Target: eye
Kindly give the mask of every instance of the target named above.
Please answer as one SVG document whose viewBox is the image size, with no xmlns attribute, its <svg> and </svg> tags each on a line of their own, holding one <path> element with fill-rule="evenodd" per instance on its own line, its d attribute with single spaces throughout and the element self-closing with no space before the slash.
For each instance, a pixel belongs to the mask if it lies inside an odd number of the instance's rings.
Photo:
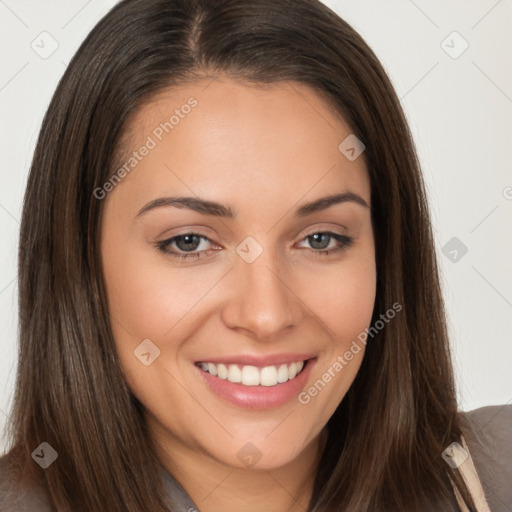
<svg viewBox="0 0 512 512">
<path fill-rule="evenodd" d="M 309 235 L 304 238 L 300 243 L 308 242 L 311 248 L 310 251 L 317 255 L 325 256 L 342 250 L 350 246 L 353 242 L 353 238 L 333 232 L 317 232 Z"/>
<path fill-rule="evenodd" d="M 203 252 L 207 252 L 208 248 L 204 246 L 212 243 L 210 239 L 202 235 L 195 233 L 187 233 L 185 234 L 179 235 L 163 241 L 157 242 L 156 247 L 162 252 L 176 258 L 180 259 L 199 258 Z"/>
</svg>

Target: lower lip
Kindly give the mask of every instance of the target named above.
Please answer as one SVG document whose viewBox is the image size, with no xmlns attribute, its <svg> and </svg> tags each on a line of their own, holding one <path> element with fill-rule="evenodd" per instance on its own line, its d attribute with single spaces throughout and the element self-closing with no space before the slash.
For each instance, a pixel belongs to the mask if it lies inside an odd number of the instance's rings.
<svg viewBox="0 0 512 512">
<path fill-rule="evenodd" d="M 206 383 L 214 393 L 234 406 L 251 409 L 267 409 L 281 406 L 296 398 L 303 389 L 307 381 L 310 372 L 316 361 L 316 358 L 307 360 L 302 370 L 295 378 L 284 383 L 273 386 L 248 386 L 238 383 L 233 383 L 225 379 L 221 379 L 212 375 L 196 366 L 197 370 Z"/>
</svg>

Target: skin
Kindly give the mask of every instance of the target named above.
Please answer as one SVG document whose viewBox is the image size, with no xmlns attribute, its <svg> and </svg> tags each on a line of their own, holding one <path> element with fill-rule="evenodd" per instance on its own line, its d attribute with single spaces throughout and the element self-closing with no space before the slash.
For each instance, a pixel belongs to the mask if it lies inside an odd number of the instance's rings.
<svg viewBox="0 0 512 512">
<path fill-rule="evenodd" d="M 198 377 L 194 362 L 212 357 L 247 354 L 314 353 L 318 357 L 304 390 L 314 384 L 370 323 L 374 304 L 376 281 L 374 241 L 370 208 L 353 202 L 340 203 L 300 219 L 293 214 L 299 206 L 325 196 L 349 191 L 359 195 L 370 206 L 370 183 L 363 156 L 350 162 L 337 148 L 352 130 L 317 93 L 305 85 L 284 83 L 254 87 L 225 77 L 168 89 L 142 108 L 131 122 L 125 144 L 126 156 L 141 146 L 156 127 L 192 96 L 199 102 L 105 198 L 101 248 L 112 326 L 117 349 L 129 386 L 145 408 L 148 425 L 163 466 L 176 477 L 202 511 L 303 511 L 308 505 L 326 433 L 324 427 L 349 388 L 361 364 L 364 348 L 305 406 L 294 399 L 281 407 L 250 411 L 233 405 L 216 396 Z M 237 218 L 227 219 L 172 206 L 158 207 L 138 216 L 139 209 L 158 197 L 184 195 L 213 200 L 233 208 Z M 154 243 L 191 232 L 207 237 L 194 252 L 204 251 L 198 259 L 179 260 L 156 249 Z M 352 237 L 354 243 L 335 253 L 315 254 L 340 245 L 331 237 L 319 249 L 308 235 L 331 232 Z M 235 248 L 248 236 L 252 236 L 264 250 L 252 264 L 241 258 Z M 149 339 L 160 349 L 160 356 L 146 367 L 133 353 L 144 339 Z M 262 456 L 253 468 L 246 467 L 236 455 L 249 440 Z"/>
</svg>

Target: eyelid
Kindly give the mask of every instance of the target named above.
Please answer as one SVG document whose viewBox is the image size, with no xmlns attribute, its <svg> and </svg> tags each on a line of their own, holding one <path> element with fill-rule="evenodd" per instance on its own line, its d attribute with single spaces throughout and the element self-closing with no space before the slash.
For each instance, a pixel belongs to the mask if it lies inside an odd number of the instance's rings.
<svg viewBox="0 0 512 512">
<path fill-rule="evenodd" d="M 349 229 L 345 226 L 339 225 L 335 228 L 331 226 L 327 226 L 324 224 L 316 224 L 315 226 L 306 230 L 302 236 L 301 234 L 301 239 L 305 238 L 305 237 L 313 235 L 317 233 L 331 233 L 336 234 L 341 236 L 345 236 Z M 337 232 L 341 227 L 341 232 Z M 299 232 L 298 237 L 301 232 Z"/>
</svg>

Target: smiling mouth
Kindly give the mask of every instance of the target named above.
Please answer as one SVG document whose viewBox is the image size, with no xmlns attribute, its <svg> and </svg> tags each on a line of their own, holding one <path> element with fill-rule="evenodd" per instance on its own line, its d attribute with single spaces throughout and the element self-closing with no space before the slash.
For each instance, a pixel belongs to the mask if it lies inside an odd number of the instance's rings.
<svg viewBox="0 0 512 512">
<path fill-rule="evenodd" d="M 301 373 L 310 360 L 299 361 L 277 365 L 271 365 L 260 368 L 250 365 L 226 364 L 217 364 L 209 362 L 199 362 L 195 364 L 204 371 L 217 378 L 245 386 L 263 386 L 270 387 L 278 385 L 294 379 Z"/>
</svg>

